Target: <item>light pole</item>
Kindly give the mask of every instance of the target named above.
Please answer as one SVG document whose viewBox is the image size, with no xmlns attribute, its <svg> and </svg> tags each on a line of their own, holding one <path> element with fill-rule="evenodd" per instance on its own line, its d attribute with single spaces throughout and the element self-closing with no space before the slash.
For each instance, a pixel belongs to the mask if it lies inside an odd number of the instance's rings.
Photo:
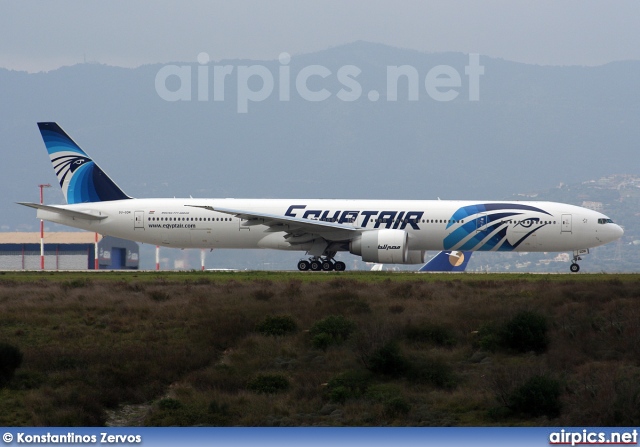
<svg viewBox="0 0 640 447">
<path fill-rule="evenodd" d="M 40 249 L 41 253 L 40 260 L 40 270 L 44 270 L 45 263 L 44 258 L 44 222 L 42 218 L 40 221 Z M 40 192 L 40 204 L 42 205 L 44 204 L 43 197 L 44 199 L 43 193 L 43 189 L 51 187 L 51 184 L 40 184 L 38 185 Z"/>
</svg>

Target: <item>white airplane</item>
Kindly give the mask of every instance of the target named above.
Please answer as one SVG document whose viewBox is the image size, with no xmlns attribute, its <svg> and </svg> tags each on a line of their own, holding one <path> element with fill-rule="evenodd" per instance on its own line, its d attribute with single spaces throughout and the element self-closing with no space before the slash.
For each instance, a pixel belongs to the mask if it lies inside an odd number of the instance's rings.
<svg viewBox="0 0 640 447">
<path fill-rule="evenodd" d="M 623 235 L 623 229 L 602 213 L 577 206 L 551 202 L 414 200 L 223 199 L 132 198 L 123 192 L 98 166 L 55 122 L 37 123 L 68 205 L 42 205 L 34 203 L 19 203 L 37 209 L 37 218 L 98 233 L 150 244 L 181 248 L 262 248 L 305 251 L 310 258 L 298 261 L 298 270 L 345 270 L 345 263 L 333 259 L 338 252 L 350 252 L 366 262 L 393 264 L 423 264 L 426 250 L 545 252 L 573 251 L 572 272 L 580 271 L 577 261 L 592 248 L 617 240 Z"/>
</svg>

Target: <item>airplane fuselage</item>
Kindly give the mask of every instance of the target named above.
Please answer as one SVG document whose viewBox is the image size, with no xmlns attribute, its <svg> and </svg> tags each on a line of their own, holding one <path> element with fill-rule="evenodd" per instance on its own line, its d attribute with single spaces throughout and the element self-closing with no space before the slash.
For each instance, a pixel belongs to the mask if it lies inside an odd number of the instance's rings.
<svg viewBox="0 0 640 447">
<path fill-rule="evenodd" d="M 87 220 L 45 210 L 38 210 L 38 218 L 86 230 L 151 244 L 182 248 L 265 248 L 299 250 L 308 250 L 313 241 L 293 240 L 285 230 L 232 215 L 214 209 L 238 209 L 251 212 L 324 222 L 331 222 L 363 230 L 403 229 L 408 235 L 408 250 L 458 250 L 535 252 L 579 250 L 603 245 L 620 237 L 622 230 L 601 213 L 577 206 L 551 202 L 537 202 L 374 200 L 244 199 L 130 199 L 57 206 L 63 209 L 94 213 L 104 218 L 97 220 Z M 335 251 L 349 251 L 349 243 L 334 245 Z"/>
</svg>

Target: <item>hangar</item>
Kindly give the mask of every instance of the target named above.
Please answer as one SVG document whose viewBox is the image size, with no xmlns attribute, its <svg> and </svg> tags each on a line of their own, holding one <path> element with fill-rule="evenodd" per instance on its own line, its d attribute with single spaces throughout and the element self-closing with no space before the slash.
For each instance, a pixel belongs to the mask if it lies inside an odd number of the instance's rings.
<svg viewBox="0 0 640 447">
<path fill-rule="evenodd" d="M 88 232 L 50 232 L 44 234 L 45 270 L 93 270 L 95 266 L 95 234 Z M 40 234 L 36 232 L 32 233 L 22 232 L 6 232 L 0 234 L 0 270 L 40 270 Z M 137 243 L 130 241 L 108 236 L 104 237 L 98 236 L 98 261 L 99 269 L 138 269 L 139 263 L 139 248 Z"/>
</svg>

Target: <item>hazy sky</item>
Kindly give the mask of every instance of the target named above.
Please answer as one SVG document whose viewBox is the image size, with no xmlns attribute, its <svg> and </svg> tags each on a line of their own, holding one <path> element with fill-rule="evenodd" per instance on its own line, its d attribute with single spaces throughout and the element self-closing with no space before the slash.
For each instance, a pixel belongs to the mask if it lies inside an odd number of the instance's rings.
<svg viewBox="0 0 640 447">
<path fill-rule="evenodd" d="M 84 60 L 129 67 L 150 63 L 176 61 L 195 61 L 199 52 L 207 52 L 213 60 L 230 58 L 276 59 L 281 52 L 300 54 L 360 40 L 429 52 L 452 51 L 471 52 L 528 63 L 560 65 L 597 65 L 616 60 L 640 59 L 640 4 L 638 0 L 604 1 L 582 0 L 542 0 L 528 1 L 506 0 L 404 0 L 400 1 L 360 0 L 297 1 L 291 0 L 183 1 L 79 0 L 38 1 L 30 0 L 0 1 L 0 67 L 32 71 L 40 71 L 78 63 Z"/>
</svg>

